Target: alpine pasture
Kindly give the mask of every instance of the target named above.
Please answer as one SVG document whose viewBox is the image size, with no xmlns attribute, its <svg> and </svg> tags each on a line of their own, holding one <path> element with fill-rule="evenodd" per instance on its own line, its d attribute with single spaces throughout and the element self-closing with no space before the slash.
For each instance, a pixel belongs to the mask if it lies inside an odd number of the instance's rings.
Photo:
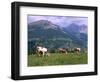
<svg viewBox="0 0 100 82">
<path fill-rule="evenodd" d="M 66 65 L 70 65 L 87 64 L 88 62 L 88 43 L 88 29 L 88 17 L 68 16 L 61 16 L 43 15 L 28 15 L 27 19 L 28 33 L 28 50 L 27 54 L 28 62 L 28 66 L 45 66 Z M 42 54 L 41 58 L 39 55 L 38 55 L 36 51 L 39 51 L 37 52 Z M 66 53 L 67 49 L 71 52 Z M 45 50 L 41 49 L 43 48 L 47 48 Z M 37 47 L 39 48 L 37 50 L 36 47 Z M 47 54 L 49 55 L 44 55 Z M 37 46 L 41 46 L 39 47 Z M 75 49 L 76 48 L 78 49 Z M 61 52 L 58 52 L 59 51 Z"/>
<path fill-rule="evenodd" d="M 50 55 L 51 56 L 38 57 L 37 54 L 32 54 L 28 55 L 28 66 L 47 66 L 60 65 L 70 65 L 83 64 L 87 64 L 88 63 L 87 59 L 88 61 L 87 57 L 88 59 L 87 54 L 88 53 L 78 53 L 80 54 L 74 53 L 67 53 L 69 54 L 61 53 L 63 54 L 59 53 L 46 53 Z"/>
</svg>

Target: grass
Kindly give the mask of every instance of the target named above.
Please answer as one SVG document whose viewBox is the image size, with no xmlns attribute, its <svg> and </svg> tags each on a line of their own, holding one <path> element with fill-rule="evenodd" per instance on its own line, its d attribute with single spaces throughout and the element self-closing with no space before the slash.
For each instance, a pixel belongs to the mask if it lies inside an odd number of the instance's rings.
<svg viewBox="0 0 100 82">
<path fill-rule="evenodd" d="M 86 53 L 74 54 L 70 54 L 72 53 L 66 54 L 54 53 L 50 53 L 49 52 L 50 56 L 40 57 L 36 56 L 36 54 L 32 55 L 28 55 L 28 66 L 44 66 L 57 65 L 68 65 L 81 64 L 87 64 L 87 59 L 88 61 L 87 56 L 87 54 Z"/>
</svg>

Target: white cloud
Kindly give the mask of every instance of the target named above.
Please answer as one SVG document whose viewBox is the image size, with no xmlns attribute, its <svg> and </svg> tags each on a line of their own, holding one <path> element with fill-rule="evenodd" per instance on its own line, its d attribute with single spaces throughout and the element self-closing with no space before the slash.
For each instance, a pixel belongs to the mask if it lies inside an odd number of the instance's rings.
<svg viewBox="0 0 100 82">
<path fill-rule="evenodd" d="M 28 23 L 29 23 L 40 20 L 46 20 L 50 21 L 55 24 L 59 25 L 63 27 L 65 27 L 72 23 L 77 23 L 75 24 L 82 25 L 83 24 L 88 25 L 88 18 L 86 17 L 75 17 L 71 16 L 73 17 L 65 16 L 67 17 L 61 16 L 39 16 L 35 15 L 37 16 L 33 15 L 28 15 Z"/>
</svg>

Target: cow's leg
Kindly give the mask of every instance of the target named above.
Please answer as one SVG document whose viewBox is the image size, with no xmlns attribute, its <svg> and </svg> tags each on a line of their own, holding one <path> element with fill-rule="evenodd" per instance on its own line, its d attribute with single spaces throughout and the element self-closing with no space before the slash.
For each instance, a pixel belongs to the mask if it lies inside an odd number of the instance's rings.
<svg viewBox="0 0 100 82">
<path fill-rule="evenodd" d="M 50 56 L 50 54 L 46 52 L 45 51 L 45 56 Z"/>
<path fill-rule="evenodd" d="M 36 56 L 38 56 L 38 51 L 36 51 Z"/>
<path fill-rule="evenodd" d="M 41 55 L 41 51 L 39 51 L 38 54 L 39 58 Z"/>
<path fill-rule="evenodd" d="M 37 56 L 39 56 L 39 52 L 37 52 Z"/>
<path fill-rule="evenodd" d="M 79 51 L 77 51 L 77 55 L 79 55 Z"/>
<path fill-rule="evenodd" d="M 45 54 L 45 53 L 44 51 L 43 54 L 43 58 Z"/>
</svg>

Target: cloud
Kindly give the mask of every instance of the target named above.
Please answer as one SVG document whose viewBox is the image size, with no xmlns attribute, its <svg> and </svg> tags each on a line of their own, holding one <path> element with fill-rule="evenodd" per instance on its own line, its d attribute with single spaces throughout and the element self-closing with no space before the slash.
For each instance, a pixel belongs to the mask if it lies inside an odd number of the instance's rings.
<svg viewBox="0 0 100 82">
<path fill-rule="evenodd" d="M 46 20 L 50 21 L 55 24 L 62 26 L 60 27 L 65 27 L 72 23 L 77 23 L 75 24 L 82 25 L 83 24 L 88 25 L 88 18 L 86 17 L 82 17 L 68 16 L 39 16 L 35 15 L 37 16 L 32 15 L 28 15 L 28 23 L 34 22 L 40 20 Z"/>
</svg>

